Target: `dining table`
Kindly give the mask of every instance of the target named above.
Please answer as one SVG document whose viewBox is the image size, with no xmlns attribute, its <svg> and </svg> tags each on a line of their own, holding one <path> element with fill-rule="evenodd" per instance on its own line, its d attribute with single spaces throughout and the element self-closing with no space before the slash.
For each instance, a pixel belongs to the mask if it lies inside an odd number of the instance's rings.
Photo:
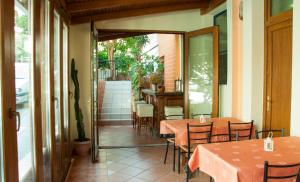
<svg viewBox="0 0 300 182">
<path fill-rule="evenodd" d="M 164 120 L 160 122 L 160 134 L 163 135 L 171 134 L 175 134 L 175 145 L 177 146 L 182 145 L 187 145 L 188 143 L 187 128 L 187 124 L 194 125 L 204 124 L 206 123 L 213 122 L 212 133 L 212 135 L 226 135 L 224 136 L 213 137 L 212 142 L 228 140 L 228 128 L 228 121 L 235 123 L 239 122 L 243 122 L 242 121 L 236 118 L 230 117 L 219 117 L 217 118 L 206 118 L 206 122 L 202 123 L 200 123 L 200 119 L 190 119 L 170 120 Z M 252 137 L 255 137 L 255 127 L 253 127 L 252 133 Z"/>
<path fill-rule="evenodd" d="M 273 138 L 274 144 L 274 151 L 264 151 L 264 139 L 259 139 L 239 141 L 206 144 L 202 144 L 197 146 L 188 163 L 189 168 L 193 172 L 198 169 L 203 172 L 211 176 L 215 182 L 263 182 L 264 170 L 264 162 L 267 161 L 271 165 L 286 165 L 300 163 L 300 137 L 279 137 Z M 271 168 L 268 173 L 274 176 L 279 175 L 288 175 L 292 173 L 296 174 L 299 168 L 289 168 L 281 169 Z M 293 181 L 296 179 L 291 179 L 285 180 L 281 179 L 280 181 Z"/>
</svg>

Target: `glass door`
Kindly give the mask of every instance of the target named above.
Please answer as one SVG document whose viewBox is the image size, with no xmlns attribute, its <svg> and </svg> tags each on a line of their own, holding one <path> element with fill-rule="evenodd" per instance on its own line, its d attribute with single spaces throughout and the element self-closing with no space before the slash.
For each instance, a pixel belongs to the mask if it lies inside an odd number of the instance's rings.
<svg viewBox="0 0 300 182">
<path fill-rule="evenodd" d="M 92 23 L 91 36 L 91 48 L 92 46 L 91 53 L 91 70 L 92 84 L 91 82 L 92 88 L 92 137 L 92 161 L 94 162 L 98 160 L 98 156 L 99 152 L 98 148 L 99 144 L 99 136 L 98 131 L 99 133 L 98 126 L 98 81 L 97 52 L 97 46 L 98 34 L 96 28 L 94 27 L 94 23 Z"/>
<path fill-rule="evenodd" d="M 49 32 L 50 22 L 49 20 L 50 16 L 49 11 L 50 13 L 50 5 L 48 0 L 44 0 L 43 6 L 45 12 L 44 16 L 43 29 L 44 34 L 42 40 L 43 44 L 41 64 L 41 75 L 40 73 L 41 79 L 41 107 L 42 113 L 41 111 L 42 117 L 42 141 L 43 147 L 42 151 L 43 153 L 44 181 L 46 182 L 50 182 L 52 178 L 51 177 L 51 128 L 50 121 L 51 123 L 50 110 L 50 106 L 51 102 L 50 98 L 50 53 L 49 49 L 50 45 L 50 37 Z"/>
<path fill-rule="evenodd" d="M 55 131 L 54 129 L 55 137 L 55 153 L 56 159 L 55 164 L 56 164 L 55 168 L 57 176 L 59 181 L 61 180 L 62 172 L 62 146 L 61 125 L 61 79 L 60 81 L 61 75 L 60 54 L 60 18 L 59 14 L 55 11 L 54 12 L 54 43 L 53 41 L 54 49 L 54 66 L 53 70 L 54 78 L 54 106 Z"/>
<path fill-rule="evenodd" d="M 69 123 L 69 86 L 68 79 L 69 75 L 68 62 L 68 27 L 64 22 L 63 25 L 63 102 L 64 130 L 64 135 L 63 139 L 64 145 L 64 163 L 65 171 L 68 170 L 69 165 L 70 161 L 70 142 Z"/>
<path fill-rule="evenodd" d="M 185 105 L 187 117 L 191 118 L 192 114 L 211 114 L 213 118 L 218 116 L 218 27 L 211 27 L 186 33 L 185 48 L 186 52 L 185 57 L 185 82 Z"/>
<path fill-rule="evenodd" d="M 17 126 L 17 137 L 19 177 L 19 181 L 35 181 L 35 168 L 34 145 L 34 107 L 33 100 L 34 96 L 33 87 L 33 38 L 32 30 L 33 20 L 32 14 L 33 2 L 30 0 L 25 1 L 17 0 L 15 2 L 15 72 L 15 78 L 16 100 L 16 110 L 19 114 Z"/>
</svg>

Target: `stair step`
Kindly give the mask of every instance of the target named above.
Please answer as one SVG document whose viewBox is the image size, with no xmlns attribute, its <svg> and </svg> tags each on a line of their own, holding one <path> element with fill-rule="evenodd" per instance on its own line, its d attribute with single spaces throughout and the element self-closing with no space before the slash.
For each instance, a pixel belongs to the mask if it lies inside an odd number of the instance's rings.
<svg viewBox="0 0 300 182">
<path fill-rule="evenodd" d="M 131 113 L 131 108 L 126 108 L 112 107 L 102 107 L 101 112 L 102 113 Z"/>
<path fill-rule="evenodd" d="M 132 118 L 132 114 L 130 113 L 101 113 L 99 117 L 99 118 L 104 119 L 110 119 L 108 120 L 113 119 L 130 119 Z"/>
</svg>

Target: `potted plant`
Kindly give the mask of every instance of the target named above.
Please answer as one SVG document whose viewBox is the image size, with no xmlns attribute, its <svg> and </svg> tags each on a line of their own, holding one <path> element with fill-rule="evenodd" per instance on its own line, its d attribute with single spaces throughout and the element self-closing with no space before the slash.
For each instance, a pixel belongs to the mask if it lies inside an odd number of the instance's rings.
<svg viewBox="0 0 300 182">
<path fill-rule="evenodd" d="M 150 80 L 152 87 L 151 85 L 152 89 L 152 90 L 157 91 L 157 85 L 161 83 L 162 81 L 162 75 L 158 73 L 152 73 L 150 76 Z"/>
<path fill-rule="evenodd" d="M 77 124 L 76 122 L 77 127 L 78 137 L 74 142 L 74 146 L 75 152 L 79 155 L 83 156 L 88 155 L 90 148 L 90 139 L 86 138 L 83 120 L 83 115 L 81 109 L 79 105 L 80 94 L 79 83 L 77 73 L 78 75 L 78 71 L 75 66 L 75 62 L 73 58 L 72 60 L 71 67 L 71 75 L 74 85 L 74 98 L 75 100 L 74 107 L 76 119 Z"/>
</svg>

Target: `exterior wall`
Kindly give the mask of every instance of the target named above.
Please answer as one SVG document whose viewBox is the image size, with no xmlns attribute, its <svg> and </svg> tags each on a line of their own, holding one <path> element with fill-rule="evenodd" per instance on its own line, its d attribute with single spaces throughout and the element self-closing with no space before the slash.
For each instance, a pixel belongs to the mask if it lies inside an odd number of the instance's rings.
<svg viewBox="0 0 300 182">
<path fill-rule="evenodd" d="M 158 34 L 159 55 L 159 57 L 163 58 L 164 62 L 164 80 L 165 90 L 168 91 L 174 91 L 174 80 L 179 79 L 181 78 L 180 71 L 180 64 L 181 66 L 180 57 L 180 46 L 179 41 L 180 37 L 179 35 L 171 34 Z"/>
<path fill-rule="evenodd" d="M 90 24 L 88 23 L 86 24 L 82 24 L 78 25 L 70 26 L 70 60 L 74 58 L 75 60 L 76 66 L 78 70 L 78 76 L 80 88 L 80 106 L 82 110 L 84 123 L 85 125 L 86 137 L 91 138 L 91 87 L 90 74 L 91 76 L 90 69 L 91 66 L 90 61 Z M 70 120 L 71 140 L 77 139 L 77 132 L 75 115 L 74 110 L 74 100 L 73 97 L 70 101 Z M 74 93 L 74 86 L 72 81 L 70 81 L 70 90 Z M 71 80 L 71 76 L 69 79 Z"/>
</svg>

